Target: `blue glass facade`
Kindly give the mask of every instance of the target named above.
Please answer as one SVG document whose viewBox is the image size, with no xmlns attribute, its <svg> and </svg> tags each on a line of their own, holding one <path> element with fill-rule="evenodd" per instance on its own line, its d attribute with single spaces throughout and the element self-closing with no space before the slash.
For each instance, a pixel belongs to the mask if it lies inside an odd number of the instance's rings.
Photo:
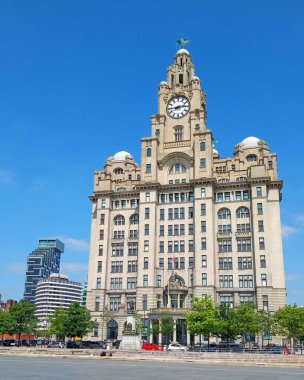
<svg viewBox="0 0 304 380">
<path fill-rule="evenodd" d="M 59 273 L 61 253 L 65 252 L 64 251 L 64 244 L 60 240 L 56 239 L 40 239 L 39 241 L 38 248 L 28 255 L 27 266 L 24 294 L 24 299 L 34 303 L 35 297 L 36 286 L 39 280 L 45 278 L 49 277 L 53 273 Z"/>
</svg>

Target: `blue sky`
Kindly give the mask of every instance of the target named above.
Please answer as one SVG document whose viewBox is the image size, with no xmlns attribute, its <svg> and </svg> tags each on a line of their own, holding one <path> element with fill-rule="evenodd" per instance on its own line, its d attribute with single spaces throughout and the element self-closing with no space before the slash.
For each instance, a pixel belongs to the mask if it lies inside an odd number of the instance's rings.
<svg viewBox="0 0 304 380">
<path fill-rule="evenodd" d="M 23 293 L 26 257 L 37 245 L 39 237 L 56 236 L 65 241 L 66 248 L 62 258 L 62 271 L 75 280 L 83 281 L 86 277 L 91 211 L 88 196 L 92 191 L 94 170 L 102 168 L 106 158 L 121 150 L 127 150 L 140 162 L 140 137 L 150 136 L 150 116 L 157 111 L 157 84 L 166 78 L 166 69 L 172 62 L 177 49 L 176 40 L 182 35 L 192 40 L 188 46 L 207 95 L 208 127 L 213 131 L 221 157 L 231 156 L 235 145 L 248 136 L 253 135 L 267 141 L 272 151 L 278 153 L 280 178 L 284 180 L 282 214 L 286 276 L 289 303 L 304 304 L 304 258 L 302 244 L 304 225 L 304 181 L 300 171 L 304 137 L 303 128 L 304 49 L 303 1 L 260 0 L 160 1 L 46 0 L 42 1 L 2 0 L 0 4 L 0 211 L 1 241 L 0 266 L 0 292 L 5 297 L 20 299 Z"/>
</svg>

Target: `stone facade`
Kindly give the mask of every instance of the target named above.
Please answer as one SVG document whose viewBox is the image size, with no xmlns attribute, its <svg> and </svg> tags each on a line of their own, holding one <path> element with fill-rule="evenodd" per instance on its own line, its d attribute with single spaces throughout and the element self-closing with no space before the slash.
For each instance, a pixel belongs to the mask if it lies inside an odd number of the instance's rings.
<svg viewBox="0 0 304 380">
<path fill-rule="evenodd" d="M 136 164 L 130 154 L 122 151 L 107 159 L 104 169 L 94 173 L 94 191 L 90 198 L 92 202 L 92 222 L 87 297 L 87 306 L 101 326 L 95 330 L 95 339 L 115 338 L 120 337 L 130 303 L 135 302 L 136 311 L 141 314 L 146 325 L 159 317 L 164 309 L 173 315 L 175 326 L 173 339 L 189 343 L 189 337 L 180 323 L 185 312 L 190 308 L 193 297 L 211 296 L 216 304 L 227 303 L 233 307 L 249 300 L 257 303 L 258 308 L 273 311 L 286 304 L 286 296 L 280 215 L 280 208 L 282 181 L 278 180 L 276 154 L 271 153 L 266 142 L 254 137 L 248 137 L 236 146 L 232 158 L 221 158 L 215 149 L 213 135 L 206 125 L 206 97 L 201 85 L 201 81 L 195 74 L 191 56 L 187 50 L 181 48 L 175 56 L 174 63 L 167 71 L 167 82 L 161 82 L 158 88 L 158 112 L 151 117 L 152 136 L 141 139 L 141 165 Z M 113 311 L 109 328 L 103 325 L 100 315 L 106 310 Z"/>
</svg>

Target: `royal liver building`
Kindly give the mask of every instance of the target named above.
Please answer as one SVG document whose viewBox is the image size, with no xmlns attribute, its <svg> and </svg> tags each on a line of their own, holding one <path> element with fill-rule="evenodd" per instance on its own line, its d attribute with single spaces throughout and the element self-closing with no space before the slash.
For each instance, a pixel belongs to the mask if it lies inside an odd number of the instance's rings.
<svg viewBox="0 0 304 380">
<path fill-rule="evenodd" d="M 166 81 L 162 81 L 158 87 L 158 111 L 151 118 L 151 137 L 141 138 L 141 165 L 135 163 L 131 154 L 122 151 L 107 159 L 103 170 L 96 171 L 94 175 L 94 191 L 90 198 L 92 202 L 92 219 L 87 304 L 97 322 L 93 335 L 98 339 L 111 339 L 120 338 L 128 310 L 134 304 L 146 327 L 157 321 L 164 310 L 172 315 L 174 322 L 173 340 L 190 344 L 190 337 L 185 328 L 184 316 L 191 306 L 193 297 L 212 296 L 217 305 L 224 303 L 233 307 L 248 301 L 254 301 L 259 309 L 273 311 L 286 303 L 286 295 L 280 217 L 280 206 L 282 182 L 278 179 L 276 154 L 271 153 L 266 142 L 255 137 L 248 137 L 234 147 L 232 158 L 221 158 L 215 149 L 213 135 L 206 125 L 206 97 L 200 79 L 196 76 L 192 58 L 187 50 L 181 49 L 175 55 L 173 65 L 168 68 Z M 111 318 L 101 317 L 108 309 Z"/>
</svg>

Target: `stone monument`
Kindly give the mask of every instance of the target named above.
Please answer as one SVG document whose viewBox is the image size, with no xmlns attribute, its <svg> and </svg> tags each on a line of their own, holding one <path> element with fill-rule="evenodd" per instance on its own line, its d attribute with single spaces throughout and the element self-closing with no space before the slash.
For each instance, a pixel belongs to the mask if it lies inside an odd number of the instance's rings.
<svg viewBox="0 0 304 380">
<path fill-rule="evenodd" d="M 119 347 L 121 349 L 136 350 L 140 350 L 142 345 L 141 341 L 140 336 L 136 331 L 136 325 L 135 316 L 134 303 L 130 301 L 130 306 L 129 306 L 127 319 L 124 325 L 124 328 L 122 334 L 122 340 Z"/>
</svg>

